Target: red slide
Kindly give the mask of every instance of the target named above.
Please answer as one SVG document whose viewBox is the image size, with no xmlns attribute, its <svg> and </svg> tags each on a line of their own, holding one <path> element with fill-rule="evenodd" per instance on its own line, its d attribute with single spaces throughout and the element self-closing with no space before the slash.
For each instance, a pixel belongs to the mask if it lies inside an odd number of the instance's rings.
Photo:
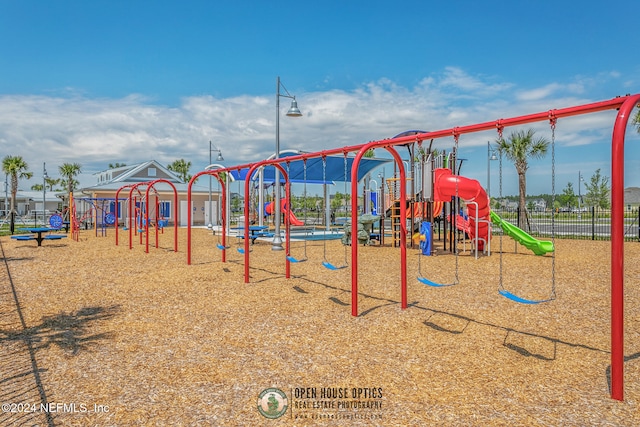
<svg viewBox="0 0 640 427">
<path fill-rule="evenodd" d="M 289 217 L 289 221 L 291 225 L 299 226 L 304 225 L 304 222 L 299 220 L 291 210 Z M 275 202 L 271 202 L 265 205 L 265 212 L 269 215 L 273 214 L 275 206 Z M 285 199 L 281 199 L 281 212 L 286 214 L 287 208 Z"/>
<path fill-rule="evenodd" d="M 485 191 L 478 181 L 467 177 L 453 175 L 449 169 L 439 168 L 434 170 L 434 200 L 445 202 L 450 201 L 451 197 L 459 197 L 468 204 L 469 224 L 469 236 L 475 239 L 476 215 L 475 205 L 470 202 L 477 203 L 477 218 L 480 220 L 488 220 L 490 210 L 489 203 L 489 199 Z M 478 237 L 487 241 L 489 222 L 478 222 Z M 484 244 L 481 239 L 478 243 L 478 249 L 484 249 Z"/>
</svg>

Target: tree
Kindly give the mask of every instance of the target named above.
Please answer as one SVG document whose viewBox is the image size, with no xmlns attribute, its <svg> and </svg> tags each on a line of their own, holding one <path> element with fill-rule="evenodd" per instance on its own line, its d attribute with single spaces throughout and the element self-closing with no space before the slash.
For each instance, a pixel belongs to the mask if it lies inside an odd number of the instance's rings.
<svg viewBox="0 0 640 427">
<path fill-rule="evenodd" d="M 120 163 L 116 162 L 115 164 L 109 163 L 108 168 L 110 169 L 114 169 L 126 166 L 126 164 L 122 163 Z"/>
<path fill-rule="evenodd" d="M 610 200 L 609 196 L 610 192 L 609 182 L 609 178 L 605 176 L 601 176 L 601 170 L 597 169 L 590 179 L 590 183 L 585 183 L 585 187 L 587 191 L 585 197 L 585 201 L 587 205 L 606 209 L 610 209 Z"/>
<path fill-rule="evenodd" d="M 638 133 L 640 133 L 640 109 L 638 109 L 633 119 L 633 123 L 636 125 Z"/>
<path fill-rule="evenodd" d="M 34 175 L 28 171 L 28 164 L 19 156 L 12 156 L 8 155 L 3 158 L 2 165 L 2 169 L 4 173 L 10 176 L 11 180 L 10 224 L 10 231 L 12 235 L 15 230 L 15 204 L 19 179 L 29 179 Z"/>
<path fill-rule="evenodd" d="M 191 179 L 191 175 L 189 174 L 189 170 L 191 166 L 191 162 L 187 162 L 183 159 L 176 160 L 166 167 L 171 171 L 175 172 L 182 181 L 186 183 Z"/>
<path fill-rule="evenodd" d="M 535 210 L 535 203 L 533 201 L 529 201 L 527 204 L 527 207 L 528 211 L 532 211 Z"/>
<path fill-rule="evenodd" d="M 558 195 L 559 206 L 572 207 L 576 205 L 577 201 L 577 197 L 574 191 L 572 182 L 568 182 L 566 187 L 562 190 L 562 194 Z"/>
<path fill-rule="evenodd" d="M 45 178 L 46 189 L 49 191 L 54 191 L 53 188 L 56 185 L 60 183 L 60 179 L 56 179 L 48 177 Z M 31 186 L 31 190 L 36 191 L 43 191 L 43 184 L 38 183 Z"/>
<path fill-rule="evenodd" d="M 62 185 L 66 187 L 67 193 L 67 206 L 71 207 L 70 204 L 71 196 L 75 188 L 79 184 L 75 177 L 81 173 L 81 165 L 78 163 L 65 163 L 59 167 L 59 172 L 62 177 L 61 181 Z"/>
<path fill-rule="evenodd" d="M 545 156 L 548 150 L 549 141 L 542 137 L 534 139 L 535 131 L 533 129 L 512 132 L 507 139 L 501 138 L 496 141 L 499 152 L 509 160 L 513 162 L 518 175 L 519 185 L 519 207 L 518 226 L 524 230 L 527 224 L 526 211 L 526 173 L 528 169 L 528 163 L 530 158 L 541 158 Z"/>
<path fill-rule="evenodd" d="M 61 180 L 59 178 L 55 178 L 47 177 L 45 179 L 46 187 L 47 187 L 49 191 L 54 191 L 54 189 L 53 187 L 59 184 L 60 184 Z"/>
</svg>

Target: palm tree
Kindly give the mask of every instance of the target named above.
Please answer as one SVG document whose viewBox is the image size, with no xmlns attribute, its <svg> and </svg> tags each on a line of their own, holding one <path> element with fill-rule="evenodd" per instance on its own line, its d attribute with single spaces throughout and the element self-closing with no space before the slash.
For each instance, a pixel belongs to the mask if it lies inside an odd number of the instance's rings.
<svg viewBox="0 0 640 427">
<path fill-rule="evenodd" d="M 183 182 L 187 182 L 191 179 L 191 175 L 189 174 L 189 170 L 191 166 L 191 161 L 187 162 L 183 159 L 178 159 L 180 160 L 176 160 L 171 164 L 166 167 L 171 171 L 175 172 L 178 176 Z"/>
<path fill-rule="evenodd" d="M 67 206 L 71 209 L 70 202 L 71 196 L 75 188 L 79 184 L 75 177 L 81 173 L 81 165 L 78 163 L 65 163 L 59 167 L 59 172 L 62 177 L 62 185 L 66 186 L 67 192 Z"/>
<path fill-rule="evenodd" d="M 636 125 L 638 133 L 640 133 L 640 110 L 639 108 L 636 112 L 636 114 L 633 119 L 633 123 Z"/>
<path fill-rule="evenodd" d="M 526 204 L 525 200 L 526 194 L 526 172 L 528 169 L 528 162 L 530 158 L 541 158 L 545 156 L 548 150 L 549 141 L 542 137 L 534 139 L 535 131 L 531 129 L 524 131 L 524 130 L 512 132 L 509 136 L 507 141 L 503 138 L 499 138 L 496 142 L 500 153 L 506 156 L 506 158 L 513 162 L 518 175 L 519 185 L 519 205 L 518 227 L 525 229 L 527 223 L 526 218 Z"/>
<path fill-rule="evenodd" d="M 51 177 L 47 177 L 44 179 L 46 184 L 46 188 L 49 192 L 53 192 L 53 187 L 59 183 L 61 179 L 49 178 Z M 38 183 L 31 186 L 31 190 L 34 191 L 43 191 L 43 185 L 42 183 Z"/>
<path fill-rule="evenodd" d="M 28 166 L 21 156 L 12 156 L 8 155 L 2 159 L 2 168 L 3 172 L 11 177 L 11 188 L 10 217 L 10 231 L 12 235 L 15 230 L 15 202 L 18 189 L 18 181 L 23 178 L 30 179 L 33 175 L 32 173 L 27 171 Z"/>
<path fill-rule="evenodd" d="M 45 180 L 48 191 L 53 191 L 54 189 L 53 187 L 59 184 L 61 180 L 58 178 L 56 178 L 46 177 Z"/>
</svg>

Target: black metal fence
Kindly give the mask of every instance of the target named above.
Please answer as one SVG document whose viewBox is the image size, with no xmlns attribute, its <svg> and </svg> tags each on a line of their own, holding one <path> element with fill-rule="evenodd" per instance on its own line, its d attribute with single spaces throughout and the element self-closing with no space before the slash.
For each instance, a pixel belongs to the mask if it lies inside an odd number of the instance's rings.
<svg viewBox="0 0 640 427">
<path fill-rule="evenodd" d="M 528 226 L 523 229 L 533 236 L 550 237 L 554 233 L 556 238 L 591 240 L 611 240 L 611 210 L 591 207 L 579 210 L 575 209 L 571 211 L 560 211 L 553 213 L 549 211 L 541 212 L 528 212 L 526 222 Z M 627 207 L 624 211 L 624 235 L 625 241 L 640 241 L 640 208 Z M 493 211 L 510 223 L 517 225 L 520 213 L 518 209 L 498 209 Z"/>
</svg>

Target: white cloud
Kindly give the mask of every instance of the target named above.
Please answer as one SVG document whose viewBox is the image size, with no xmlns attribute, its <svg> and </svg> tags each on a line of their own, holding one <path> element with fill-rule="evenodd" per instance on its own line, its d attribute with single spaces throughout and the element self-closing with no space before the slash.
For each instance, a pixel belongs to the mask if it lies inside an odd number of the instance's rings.
<svg viewBox="0 0 640 427">
<path fill-rule="evenodd" d="M 107 168 L 110 162 L 131 164 L 154 159 L 166 165 L 179 157 L 191 161 L 195 173 L 208 164 L 208 141 L 221 149 L 227 165 L 240 164 L 265 158 L 272 154 L 275 145 L 275 107 L 272 95 L 258 96 L 245 95 L 222 99 L 209 96 L 186 97 L 177 108 L 153 104 L 149 99 L 135 94 L 119 99 L 94 99 L 67 92 L 66 96 L 0 95 L 0 145 L 3 153 L 22 156 L 34 171 L 38 171 L 42 162 L 46 162 L 49 173 L 65 162 L 77 162 L 83 165 L 82 184 L 94 184 L 91 174 Z M 280 149 L 290 148 L 317 151 L 388 138 L 409 129 L 438 130 L 590 102 L 584 95 L 586 83 L 582 80 L 565 84 L 551 83 L 539 88 L 519 89 L 509 82 L 496 82 L 494 78 L 470 75 L 460 68 L 448 67 L 442 73 L 426 76 L 413 88 L 402 87 L 387 79 L 366 83 L 351 91 L 336 90 L 295 94 L 304 117 L 292 119 L 284 115 L 289 105 L 286 98 L 281 99 Z M 595 116 L 559 123 L 558 127 L 564 126 L 564 145 L 586 145 L 605 137 L 612 124 L 611 116 Z M 466 146 L 483 146 L 497 135 L 485 133 L 463 136 Z M 596 129 L 585 135 L 586 128 Z"/>
</svg>

